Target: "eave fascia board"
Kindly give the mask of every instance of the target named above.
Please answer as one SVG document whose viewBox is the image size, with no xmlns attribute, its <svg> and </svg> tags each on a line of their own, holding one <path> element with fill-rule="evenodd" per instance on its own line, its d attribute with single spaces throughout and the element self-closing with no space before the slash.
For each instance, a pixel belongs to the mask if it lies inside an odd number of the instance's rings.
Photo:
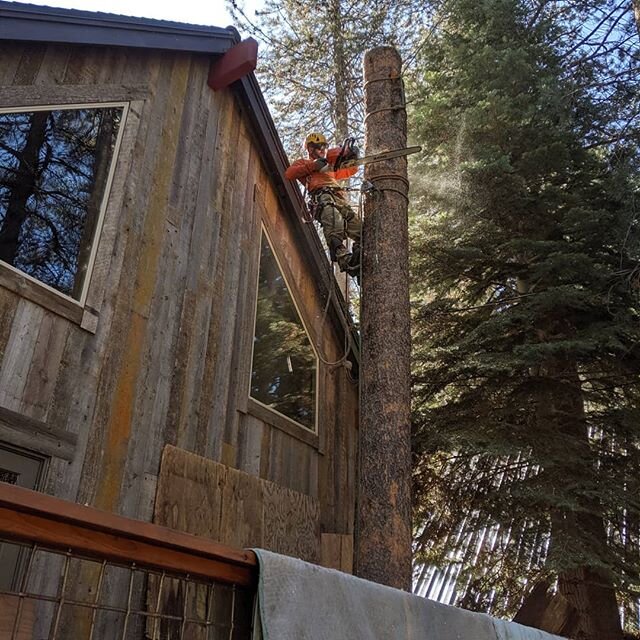
<svg viewBox="0 0 640 640">
<path fill-rule="evenodd" d="M 239 40 L 238 33 L 233 29 L 194 25 L 142 18 L 41 6 L 10 2 L 0 1 L 0 40 L 23 41 L 161 49 L 219 54 L 224 53 Z"/>
</svg>

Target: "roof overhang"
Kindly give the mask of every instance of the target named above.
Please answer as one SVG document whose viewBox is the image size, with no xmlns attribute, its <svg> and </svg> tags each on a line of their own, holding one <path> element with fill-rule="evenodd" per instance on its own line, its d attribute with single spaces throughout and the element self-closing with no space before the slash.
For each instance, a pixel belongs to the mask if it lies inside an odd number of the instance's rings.
<svg viewBox="0 0 640 640">
<path fill-rule="evenodd" d="M 0 1 L 0 39 L 43 42 L 87 44 L 188 51 L 215 54 L 223 54 L 240 39 L 236 30 L 171 22 L 103 13 L 64 9 L 12 2 Z"/>
</svg>

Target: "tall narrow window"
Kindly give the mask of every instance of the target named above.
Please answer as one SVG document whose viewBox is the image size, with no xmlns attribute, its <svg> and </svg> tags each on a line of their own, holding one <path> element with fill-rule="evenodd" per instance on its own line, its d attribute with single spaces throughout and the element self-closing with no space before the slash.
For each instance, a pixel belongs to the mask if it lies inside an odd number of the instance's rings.
<svg viewBox="0 0 640 640">
<path fill-rule="evenodd" d="M 263 231 L 261 249 L 251 383 L 251 396 L 261 403 L 307 428 L 315 431 L 317 357 L 266 236 Z"/>
<path fill-rule="evenodd" d="M 92 255 L 92 251 L 123 112 L 123 106 L 98 108 L 94 107 L 8 112 L 0 113 L 0 260 L 64 294 L 77 299 L 81 298 Z"/>
</svg>

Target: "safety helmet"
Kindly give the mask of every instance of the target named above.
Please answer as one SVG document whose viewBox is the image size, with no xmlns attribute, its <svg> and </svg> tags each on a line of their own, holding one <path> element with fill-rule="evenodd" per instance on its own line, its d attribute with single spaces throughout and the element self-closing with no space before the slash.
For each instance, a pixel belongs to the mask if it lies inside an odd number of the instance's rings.
<svg viewBox="0 0 640 640">
<path fill-rule="evenodd" d="M 316 132 L 311 132 L 306 136 L 305 141 L 305 148 L 311 144 L 318 145 L 328 145 L 327 140 L 324 134 Z"/>
</svg>

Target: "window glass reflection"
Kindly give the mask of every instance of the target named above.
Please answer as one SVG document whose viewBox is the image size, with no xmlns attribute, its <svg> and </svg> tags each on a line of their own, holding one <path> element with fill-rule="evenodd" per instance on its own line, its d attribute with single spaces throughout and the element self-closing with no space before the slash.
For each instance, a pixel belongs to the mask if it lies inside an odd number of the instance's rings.
<svg viewBox="0 0 640 640">
<path fill-rule="evenodd" d="M 27 112 L 0 113 L 0 259 L 40 281 L 69 296 L 79 298 L 87 269 L 123 109 L 116 108 L 76 108 Z"/>
<path fill-rule="evenodd" d="M 317 358 L 264 232 L 262 236 L 256 320 L 253 349 L 253 358 L 251 384 L 251 396 L 260 402 L 310 429 L 315 431 L 315 393 Z"/>
</svg>

